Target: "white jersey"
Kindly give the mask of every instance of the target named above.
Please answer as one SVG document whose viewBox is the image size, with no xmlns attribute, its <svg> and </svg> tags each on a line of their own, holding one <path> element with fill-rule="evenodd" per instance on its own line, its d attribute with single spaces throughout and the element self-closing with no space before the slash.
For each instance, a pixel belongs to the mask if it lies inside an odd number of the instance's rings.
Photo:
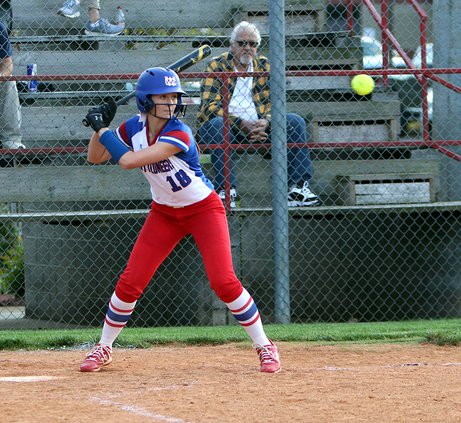
<svg viewBox="0 0 461 423">
<path fill-rule="evenodd" d="M 213 186 L 203 173 L 200 163 L 197 146 L 190 128 L 178 119 L 170 119 L 153 142 L 166 142 L 179 147 L 182 151 L 164 160 L 141 167 L 142 171 L 150 184 L 152 197 L 156 203 L 174 207 L 182 207 L 196 203 L 208 197 L 213 190 Z M 137 115 L 121 124 L 115 131 L 115 135 L 134 151 L 138 151 L 149 147 L 148 138 L 148 127 L 146 115 Z"/>
</svg>

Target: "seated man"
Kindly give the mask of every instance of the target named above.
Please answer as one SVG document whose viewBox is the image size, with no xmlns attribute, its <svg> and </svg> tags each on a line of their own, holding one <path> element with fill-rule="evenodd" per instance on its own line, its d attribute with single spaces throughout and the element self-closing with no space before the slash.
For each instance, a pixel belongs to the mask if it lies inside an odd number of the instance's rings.
<svg viewBox="0 0 461 423">
<path fill-rule="evenodd" d="M 229 116 L 231 123 L 230 142 L 261 143 L 270 142 L 270 105 L 268 78 L 239 77 L 229 80 Z M 212 59 L 207 69 L 208 72 L 268 72 L 270 68 L 268 59 L 256 53 L 262 37 L 254 24 L 243 21 L 234 27 L 230 39 L 230 51 Z M 223 144 L 223 84 L 220 78 L 209 77 L 205 79 L 201 89 L 201 104 L 198 116 L 198 131 L 200 142 L 207 144 Z M 309 182 L 312 176 L 312 167 L 308 145 L 304 148 L 289 148 L 287 152 L 288 164 L 288 207 L 298 207 L 309 206 L 319 203 L 319 198 L 309 189 Z M 306 123 L 302 117 L 292 113 L 287 113 L 287 143 L 307 143 Z M 225 199 L 224 182 L 224 149 L 212 149 L 211 158 L 215 174 L 215 187 L 221 198 Z M 237 197 L 236 182 L 231 163 L 230 169 L 231 199 L 231 207 L 235 207 L 235 201 Z"/>
</svg>

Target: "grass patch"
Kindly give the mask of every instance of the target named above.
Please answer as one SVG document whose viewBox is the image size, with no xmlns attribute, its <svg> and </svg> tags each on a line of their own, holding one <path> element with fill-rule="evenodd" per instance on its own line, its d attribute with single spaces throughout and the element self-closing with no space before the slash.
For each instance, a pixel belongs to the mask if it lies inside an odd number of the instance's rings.
<svg viewBox="0 0 461 423">
<path fill-rule="evenodd" d="M 315 343 L 320 344 L 355 343 L 429 343 L 439 345 L 459 345 L 461 341 L 461 319 L 443 319 L 437 320 L 393 322 L 359 323 L 323 323 L 276 325 L 266 325 L 267 335 L 276 341 Z M 250 342 L 244 330 L 235 324 L 230 326 L 204 327 L 133 328 L 126 328 L 118 339 L 116 345 L 120 347 L 139 348 L 148 348 L 152 346 L 169 344 L 200 345 L 216 345 L 234 342 Z M 85 344 L 93 344 L 98 341 L 100 334 L 100 329 L 81 329 L 63 330 L 59 329 L 45 330 L 7 330 L 0 332 L 0 350 L 12 350 L 23 349 L 28 350 L 70 348 L 76 348 Z"/>
</svg>

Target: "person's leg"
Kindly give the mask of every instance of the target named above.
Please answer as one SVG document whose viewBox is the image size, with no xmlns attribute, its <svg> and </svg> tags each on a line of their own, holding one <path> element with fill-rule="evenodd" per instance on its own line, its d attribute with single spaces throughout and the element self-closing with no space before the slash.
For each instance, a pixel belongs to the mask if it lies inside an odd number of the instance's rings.
<svg viewBox="0 0 461 423">
<path fill-rule="evenodd" d="M 115 289 L 115 295 L 117 299 L 129 305 L 130 308 L 135 303 L 142 293 L 160 265 L 171 252 L 178 242 L 185 236 L 185 232 L 173 221 L 166 215 L 153 209 L 149 214 L 130 255 L 127 265 L 118 282 Z M 123 328 L 119 325 L 111 323 L 114 319 L 110 317 L 105 322 L 105 326 L 111 326 L 117 330 L 111 332 L 117 335 Z M 128 320 L 126 315 L 117 319 L 125 325 Z M 106 337 L 104 330 L 102 336 L 113 342 L 117 336 Z M 117 315 L 116 310 L 112 310 L 112 315 Z M 125 306 L 121 309 L 126 312 Z"/>
<path fill-rule="evenodd" d="M 0 138 L 3 148 L 23 148 L 21 132 L 21 111 L 16 82 L 12 81 L 6 81 L 1 83 L 0 84 Z"/>
<path fill-rule="evenodd" d="M 99 0 L 88 0 L 88 10 L 89 18 L 92 23 L 96 23 L 100 18 L 100 11 L 101 9 Z"/>
<path fill-rule="evenodd" d="M 5 142 L 7 139 L 4 134 L 5 130 L 6 120 L 4 116 L 5 103 L 6 91 L 7 90 L 6 86 L 6 82 L 0 82 L 0 146 L 4 148 L 7 148 L 5 144 Z"/>
<path fill-rule="evenodd" d="M 298 207 L 313 206 L 319 202 L 319 198 L 316 194 L 312 192 L 310 187 L 309 182 L 313 175 L 312 164 L 310 156 L 310 152 L 308 146 L 303 147 L 288 148 L 287 154 L 288 180 L 288 207 Z M 306 124 L 303 118 L 296 114 L 287 113 L 287 143 L 307 143 L 307 135 Z"/>
<path fill-rule="evenodd" d="M 88 0 L 88 6 L 89 20 L 86 25 L 85 33 L 88 35 L 100 35 L 102 34 L 111 36 L 115 36 L 121 34 L 125 28 L 125 16 L 121 7 L 118 7 L 115 16 L 114 23 L 109 22 L 109 20 L 100 17 L 100 4 L 99 0 Z"/>
<path fill-rule="evenodd" d="M 200 142 L 207 145 L 213 144 L 224 145 L 224 125 L 223 118 L 219 117 L 216 117 L 204 123 L 199 129 L 199 134 Z M 224 173 L 225 163 L 225 157 L 226 153 L 224 148 L 211 150 L 211 159 L 215 176 L 214 179 L 214 184 L 217 191 L 224 189 L 225 183 L 225 177 Z M 229 171 L 230 186 L 235 187 L 236 182 L 233 167 L 232 156 L 229 159 Z M 230 143 L 234 143 L 234 136 L 231 130 L 230 135 Z"/>
<path fill-rule="evenodd" d="M 202 256 L 211 287 L 217 295 L 226 305 L 239 323 L 251 338 L 261 360 L 261 371 L 272 373 L 280 371 L 280 362 L 276 346 L 268 339 L 265 333 L 258 309 L 252 297 L 243 286 L 235 274 L 232 259 L 230 238 L 225 211 L 218 197 L 214 193 L 209 200 L 208 210 L 196 215 L 190 222 L 190 229 Z"/>
<path fill-rule="evenodd" d="M 288 178 L 288 185 L 290 186 L 301 181 L 309 181 L 312 177 L 313 174 L 309 148 L 307 146 L 303 148 L 288 148 L 287 154 Z M 307 143 L 307 132 L 306 123 L 304 119 L 298 115 L 293 113 L 287 113 L 287 143 Z"/>
<path fill-rule="evenodd" d="M 160 265 L 178 243 L 186 234 L 173 222 L 165 214 L 152 210 L 149 214 L 143 227 L 135 243 L 126 267 L 119 280 L 109 302 L 100 340 L 96 346 L 87 356 L 80 366 L 80 371 L 89 372 L 99 371 L 102 366 L 110 364 L 112 360 L 112 345 L 129 320 L 139 297 L 142 293 Z"/>
</svg>

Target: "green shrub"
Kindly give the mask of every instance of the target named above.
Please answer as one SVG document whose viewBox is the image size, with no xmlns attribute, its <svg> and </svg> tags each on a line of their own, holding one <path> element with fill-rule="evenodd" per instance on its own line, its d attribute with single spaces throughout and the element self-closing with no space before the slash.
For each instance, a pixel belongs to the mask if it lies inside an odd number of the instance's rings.
<svg viewBox="0 0 461 423">
<path fill-rule="evenodd" d="M 0 222 L 0 294 L 9 294 L 18 297 L 24 297 L 24 261 L 22 239 L 18 228 L 14 223 L 8 222 L 4 223 Z M 9 210 L 6 204 L 0 204 L 0 212 L 5 213 Z"/>
<path fill-rule="evenodd" d="M 16 297 L 24 297 L 25 290 L 24 283 L 24 260 L 22 240 L 18 235 L 12 246 L 8 249 L 2 252 L 0 259 L 0 291 L 5 294 L 10 294 Z"/>
</svg>

